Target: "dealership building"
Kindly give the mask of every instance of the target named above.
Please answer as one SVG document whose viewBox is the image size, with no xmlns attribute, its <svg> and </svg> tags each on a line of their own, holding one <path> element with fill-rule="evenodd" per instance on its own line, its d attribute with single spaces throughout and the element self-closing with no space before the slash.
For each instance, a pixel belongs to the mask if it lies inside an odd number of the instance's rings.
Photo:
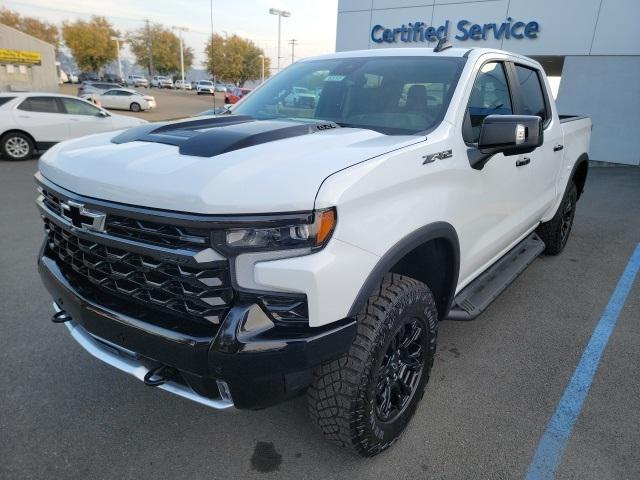
<svg viewBox="0 0 640 480">
<path fill-rule="evenodd" d="M 640 149 L 637 145 L 640 135 L 640 0 L 355 0 L 339 0 L 336 51 L 363 49 L 410 47 L 433 47 L 438 39 L 445 35 L 455 46 L 500 48 L 532 57 L 541 63 L 550 77 L 560 77 L 557 104 L 561 114 L 588 114 L 593 120 L 591 155 L 593 160 L 640 166 Z"/>
<path fill-rule="evenodd" d="M 7 91 L 56 91 L 58 82 L 55 51 L 54 46 L 27 34 L 0 23 L 0 92 Z"/>
</svg>

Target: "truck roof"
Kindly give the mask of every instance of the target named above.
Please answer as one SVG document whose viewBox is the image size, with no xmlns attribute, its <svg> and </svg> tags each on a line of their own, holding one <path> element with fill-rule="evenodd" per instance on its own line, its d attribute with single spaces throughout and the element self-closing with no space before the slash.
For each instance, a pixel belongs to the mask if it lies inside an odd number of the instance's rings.
<svg viewBox="0 0 640 480">
<path fill-rule="evenodd" d="M 488 53 L 497 53 L 510 55 L 518 57 L 526 58 L 521 55 L 500 49 L 476 47 L 472 48 L 464 48 L 456 47 L 448 48 L 439 52 L 434 52 L 434 48 L 419 48 L 405 47 L 403 48 L 380 48 L 359 50 L 345 51 L 310 57 L 300 60 L 301 62 L 319 59 L 366 57 L 383 56 L 387 57 L 394 56 L 410 56 L 461 57 L 467 56 L 472 53 L 478 56 Z"/>
</svg>

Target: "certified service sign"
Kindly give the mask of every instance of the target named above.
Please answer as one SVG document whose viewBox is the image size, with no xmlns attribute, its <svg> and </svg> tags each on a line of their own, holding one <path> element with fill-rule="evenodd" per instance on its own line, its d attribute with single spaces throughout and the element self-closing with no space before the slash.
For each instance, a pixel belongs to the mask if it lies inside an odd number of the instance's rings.
<svg viewBox="0 0 640 480">
<path fill-rule="evenodd" d="M 514 21 L 510 16 L 504 22 L 479 24 L 473 23 L 467 20 L 461 20 L 456 23 L 455 39 L 460 41 L 473 40 L 479 41 L 493 39 L 534 39 L 538 37 L 540 27 L 538 21 Z M 371 31 L 371 39 L 374 43 L 421 42 L 430 42 L 449 36 L 451 22 L 447 19 L 443 25 L 435 27 L 419 21 L 402 25 L 394 28 L 388 28 L 382 25 L 375 25 Z"/>
</svg>

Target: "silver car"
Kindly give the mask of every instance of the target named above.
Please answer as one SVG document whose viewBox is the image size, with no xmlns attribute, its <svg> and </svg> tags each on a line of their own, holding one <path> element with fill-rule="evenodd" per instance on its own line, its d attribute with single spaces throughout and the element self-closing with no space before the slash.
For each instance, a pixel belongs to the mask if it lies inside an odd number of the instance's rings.
<svg viewBox="0 0 640 480">
<path fill-rule="evenodd" d="M 100 94 L 108 90 L 116 88 L 121 88 L 121 86 L 115 83 L 103 82 L 82 82 L 78 89 L 77 96 L 81 97 L 93 94 Z"/>
</svg>

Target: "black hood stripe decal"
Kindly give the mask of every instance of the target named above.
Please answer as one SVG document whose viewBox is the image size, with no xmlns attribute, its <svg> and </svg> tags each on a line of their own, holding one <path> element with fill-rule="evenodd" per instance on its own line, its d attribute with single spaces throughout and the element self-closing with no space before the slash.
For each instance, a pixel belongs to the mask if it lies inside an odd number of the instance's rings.
<svg viewBox="0 0 640 480">
<path fill-rule="evenodd" d="M 150 124 L 132 128 L 114 137 L 111 141 L 117 144 L 139 141 L 168 144 L 178 146 L 180 154 L 205 157 L 211 157 L 232 151 L 278 140 L 314 133 L 340 127 L 336 124 L 331 122 L 320 122 L 310 123 L 285 120 L 256 120 L 248 116 L 237 116 L 229 115 L 223 116 L 172 123 Z"/>
</svg>

